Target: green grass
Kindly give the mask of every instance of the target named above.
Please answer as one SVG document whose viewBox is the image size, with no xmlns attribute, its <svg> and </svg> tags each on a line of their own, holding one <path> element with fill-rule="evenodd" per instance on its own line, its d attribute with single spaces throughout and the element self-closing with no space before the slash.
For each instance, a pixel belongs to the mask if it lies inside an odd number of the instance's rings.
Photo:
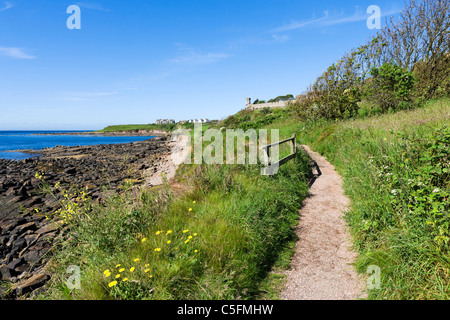
<svg viewBox="0 0 450 320">
<path fill-rule="evenodd" d="M 134 125 L 130 124 L 132 125 L 115 125 L 109 126 L 103 129 L 98 131 L 98 132 L 102 132 L 106 133 L 110 132 L 129 131 L 134 131 L 136 132 L 140 130 L 151 131 L 164 131 L 169 132 L 176 129 L 178 125 L 174 124 L 164 124 L 160 125 L 156 124 L 146 124 Z"/>
<path fill-rule="evenodd" d="M 78 206 L 69 223 L 70 236 L 56 251 L 54 258 L 54 275 L 49 289 L 39 299 L 248 299 L 273 298 L 278 295 L 268 283 L 280 282 L 281 276 L 271 273 L 272 268 L 287 262 L 286 253 L 295 241 L 293 227 L 297 222 L 300 204 L 307 194 L 307 181 L 309 177 L 309 162 L 304 153 L 298 153 L 296 158 L 281 168 L 276 176 L 261 176 L 259 165 L 181 165 L 178 174 L 178 181 L 186 187 L 183 193 L 175 197 L 167 186 L 154 189 L 136 189 L 129 186 L 120 194 L 113 195 L 104 206 L 87 203 Z M 81 269 L 81 289 L 70 291 L 65 284 L 67 266 L 78 265 Z M 109 287 L 117 274 L 121 275 L 116 285 Z M 129 279 L 125 282 L 119 281 L 125 277 Z M 107 269 L 110 273 L 104 274 Z"/>
</svg>

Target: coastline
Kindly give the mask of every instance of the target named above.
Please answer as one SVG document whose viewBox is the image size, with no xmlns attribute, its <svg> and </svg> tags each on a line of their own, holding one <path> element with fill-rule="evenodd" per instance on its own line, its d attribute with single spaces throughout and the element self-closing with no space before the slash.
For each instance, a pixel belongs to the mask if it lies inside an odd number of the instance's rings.
<svg viewBox="0 0 450 320">
<path fill-rule="evenodd" d="M 64 229 L 44 217 L 54 214 L 61 206 L 61 202 L 64 198 L 62 192 L 55 197 L 42 193 L 41 186 L 42 182 L 36 173 L 43 174 L 43 180 L 51 187 L 58 185 L 61 190 L 67 190 L 75 187 L 85 192 L 92 200 L 100 203 L 110 195 L 121 190 L 126 181 L 132 181 L 135 186 L 154 186 L 162 182 L 161 173 L 170 173 L 168 178 L 173 176 L 177 166 L 173 166 L 170 157 L 175 149 L 180 150 L 180 143 L 171 140 L 167 133 L 148 140 L 130 143 L 68 147 L 59 146 L 41 150 L 19 150 L 31 154 L 39 154 L 39 156 L 19 161 L 0 159 L 0 280 L 11 283 L 11 290 L 7 292 L 0 286 L 0 298 L 14 299 L 23 294 L 29 294 L 44 286 L 51 276 L 47 270 L 46 265 L 49 260 L 48 255 L 55 244 L 64 239 Z"/>
<path fill-rule="evenodd" d="M 171 133 L 166 131 L 160 130 L 128 130 L 126 131 L 120 131 L 104 132 L 100 131 L 84 132 L 73 132 L 51 133 L 36 133 L 32 135 L 83 135 L 106 136 L 156 136 L 167 135 Z"/>
</svg>

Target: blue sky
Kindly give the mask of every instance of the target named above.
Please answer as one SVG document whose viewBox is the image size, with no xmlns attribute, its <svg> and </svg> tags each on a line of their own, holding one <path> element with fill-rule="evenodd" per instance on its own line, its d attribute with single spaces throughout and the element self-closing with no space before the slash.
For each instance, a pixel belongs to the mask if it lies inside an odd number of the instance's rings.
<svg viewBox="0 0 450 320">
<path fill-rule="evenodd" d="M 403 0 L 386 1 L 382 0 L 341 1 L 331 0 L 302 1 L 298 0 L 106 0 L 89 1 L 0 0 L 0 130 L 75 129 L 100 129 L 108 125 L 153 123 L 157 118 L 173 118 L 177 121 L 194 118 L 220 119 L 245 108 L 245 97 L 268 99 L 281 95 L 302 93 L 327 67 L 351 49 L 367 41 L 376 32 L 367 28 L 368 6 L 378 5 L 383 16 L 396 15 L 403 7 Z M 81 10 L 81 30 L 68 30 L 66 23 L 70 15 L 66 11 L 70 5 L 78 5 Z"/>
</svg>

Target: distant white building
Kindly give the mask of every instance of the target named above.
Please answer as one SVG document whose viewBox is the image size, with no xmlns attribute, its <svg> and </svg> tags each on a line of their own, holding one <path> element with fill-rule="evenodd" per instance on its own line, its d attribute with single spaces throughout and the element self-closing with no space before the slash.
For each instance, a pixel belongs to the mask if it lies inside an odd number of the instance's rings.
<svg viewBox="0 0 450 320">
<path fill-rule="evenodd" d="M 156 119 L 156 124 L 175 124 L 175 120 L 171 119 L 158 119 L 157 121 Z"/>
</svg>

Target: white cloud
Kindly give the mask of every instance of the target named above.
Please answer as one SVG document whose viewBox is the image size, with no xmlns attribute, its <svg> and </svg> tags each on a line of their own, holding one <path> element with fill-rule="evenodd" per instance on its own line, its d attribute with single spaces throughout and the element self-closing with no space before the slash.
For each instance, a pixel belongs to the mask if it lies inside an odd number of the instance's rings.
<svg viewBox="0 0 450 320">
<path fill-rule="evenodd" d="M 274 34 L 273 33 L 272 38 L 277 42 L 284 42 L 290 39 L 290 37 L 286 35 L 281 35 L 281 36 Z"/>
<path fill-rule="evenodd" d="M 24 52 L 23 49 L 15 47 L 0 47 L 0 54 L 11 57 L 19 59 L 35 59 L 35 56 L 30 55 Z"/>
<path fill-rule="evenodd" d="M 5 11 L 13 7 L 13 5 L 11 3 L 7 2 L 3 2 L 4 6 L 3 8 L 0 8 L 0 12 Z"/>
<path fill-rule="evenodd" d="M 175 58 L 169 59 L 169 63 L 175 64 L 190 65 L 201 65 L 214 63 L 227 58 L 230 56 L 229 54 L 217 52 L 216 53 L 212 52 L 200 52 L 188 47 L 183 44 L 177 43 L 176 45 L 179 49 L 179 54 Z"/>
<path fill-rule="evenodd" d="M 314 26 L 330 26 L 340 24 L 349 23 L 367 20 L 371 15 L 362 10 L 356 6 L 354 14 L 350 15 L 346 15 L 342 12 L 339 14 L 329 14 L 329 11 L 324 11 L 323 17 L 319 18 L 313 18 L 309 20 L 299 22 L 295 21 L 291 23 L 277 28 L 271 31 L 274 33 L 279 32 L 283 32 L 298 29 L 305 27 L 309 25 Z M 381 17 L 385 17 L 399 13 L 402 10 L 393 8 L 387 11 L 382 11 Z"/>
</svg>

